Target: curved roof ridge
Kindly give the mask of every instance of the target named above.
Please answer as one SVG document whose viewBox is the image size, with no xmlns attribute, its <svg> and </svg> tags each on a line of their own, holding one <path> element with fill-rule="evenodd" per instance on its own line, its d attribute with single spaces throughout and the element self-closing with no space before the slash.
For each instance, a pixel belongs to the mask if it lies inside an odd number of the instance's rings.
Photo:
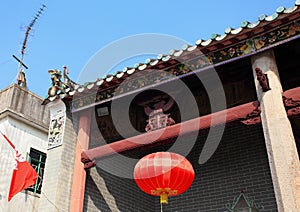
<svg viewBox="0 0 300 212">
<path fill-rule="evenodd" d="M 205 40 L 201 39 L 196 40 L 194 45 L 184 44 L 181 49 L 175 50 L 176 49 L 171 49 L 168 55 L 158 54 L 156 59 L 154 58 L 148 58 L 144 63 L 140 63 L 136 64 L 132 67 L 124 67 L 122 71 L 115 71 L 115 73 L 109 75 L 109 80 L 107 80 L 107 75 L 103 76 L 100 80 L 105 80 L 109 82 L 112 81 L 111 76 L 116 76 L 120 73 L 124 73 L 126 72 L 130 75 L 134 73 L 138 69 L 137 71 L 146 69 L 147 67 L 156 65 L 160 61 L 168 61 L 172 56 L 179 57 L 185 51 L 191 51 L 195 50 L 198 46 L 201 47 L 206 47 L 210 45 L 214 41 L 218 42 L 223 40 L 230 35 L 237 35 L 241 33 L 245 29 L 252 29 L 259 26 L 264 21 L 270 22 L 276 20 L 280 14 L 286 14 L 293 13 L 297 9 L 300 4 L 300 0 L 296 0 L 294 5 L 288 8 L 282 7 L 284 6 L 279 6 L 274 13 L 268 16 L 264 14 L 259 15 L 257 21 L 253 22 L 243 21 L 239 27 L 235 29 L 231 27 L 226 28 L 223 34 L 212 33 L 209 39 Z M 95 83 L 100 79 L 96 79 L 96 81 L 92 81 L 89 83 Z"/>
<path fill-rule="evenodd" d="M 119 80 L 127 77 L 137 72 L 152 68 L 160 63 L 166 62 L 171 59 L 175 59 L 181 57 L 183 55 L 191 53 L 199 48 L 202 49 L 208 48 L 212 46 L 212 44 L 220 44 L 221 47 L 218 49 L 223 49 L 231 45 L 221 45 L 222 41 L 227 41 L 227 39 L 236 39 L 236 37 L 244 33 L 248 33 L 250 31 L 259 27 L 264 23 L 269 23 L 277 20 L 279 16 L 283 18 L 293 13 L 298 9 L 300 4 L 300 0 L 296 0 L 293 7 L 286 8 L 282 6 L 278 7 L 273 14 L 269 15 L 262 14 L 258 16 L 258 20 L 254 22 L 244 21 L 239 25 L 241 26 L 235 29 L 231 27 L 226 28 L 223 34 L 219 34 L 215 33 L 211 34 L 210 38 L 206 40 L 199 39 L 195 41 L 194 45 L 184 44 L 181 49 L 171 49 L 168 54 L 158 54 L 156 58 L 150 58 L 146 59 L 144 63 L 138 63 L 131 67 L 124 67 L 122 71 L 115 71 L 114 73 L 110 73 L 100 78 L 97 78 L 95 81 L 87 82 L 83 85 L 76 86 L 74 91 L 68 93 L 70 97 L 77 93 L 83 93 L 86 89 L 91 90 L 95 90 L 94 86 L 98 90 L 99 87 L 104 86 L 103 89 L 109 88 L 108 84 L 115 85 L 111 82 L 119 82 Z M 246 38 L 240 39 L 245 40 Z"/>
</svg>

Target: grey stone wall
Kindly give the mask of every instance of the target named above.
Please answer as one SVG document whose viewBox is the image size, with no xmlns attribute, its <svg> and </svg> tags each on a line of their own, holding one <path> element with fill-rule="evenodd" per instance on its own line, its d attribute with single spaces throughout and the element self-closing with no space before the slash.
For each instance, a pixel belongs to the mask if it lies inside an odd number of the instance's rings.
<svg viewBox="0 0 300 212">
<path fill-rule="evenodd" d="M 207 131 L 201 131 L 196 144 L 191 152 L 187 157 L 193 165 L 195 172 L 195 179 L 190 189 L 183 194 L 169 199 L 169 204 L 164 206 L 164 211 L 185 211 L 223 212 L 226 210 L 225 205 L 233 202 L 234 197 L 242 191 L 252 200 L 264 208 L 262 211 L 277 211 L 277 207 L 268 162 L 262 129 L 261 125 L 247 126 L 240 124 L 227 126 L 220 144 L 217 150 L 211 158 L 203 165 L 198 164 L 199 156 L 207 135 Z M 121 178 L 108 173 L 98 167 L 91 169 L 87 176 L 84 206 L 84 211 L 130 211 L 134 212 L 139 211 L 160 211 L 159 198 L 145 194 L 138 188 L 133 180 Z M 140 158 L 148 153 L 167 149 L 169 145 L 155 146 L 150 149 L 142 149 L 126 154 L 128 156 Z M 119 164 L 108 163 L 108 164 L 122 170 L 126 166 L 120 162 Z M 102 192 L 106 190 L 110 192 Z"/>
</svg>

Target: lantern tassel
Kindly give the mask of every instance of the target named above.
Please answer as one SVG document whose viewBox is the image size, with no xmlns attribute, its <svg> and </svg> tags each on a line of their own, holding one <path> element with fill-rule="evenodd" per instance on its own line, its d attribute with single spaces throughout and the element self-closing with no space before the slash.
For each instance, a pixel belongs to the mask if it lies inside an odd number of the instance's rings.
<svg viewBox="0 0 300 212">
<path fill-rule="evenodd" d="M 160 195 L 160 203 L 163 204 L 168 204 L 168 193 L 164 192 L 163 191 Z"/>
</svg>

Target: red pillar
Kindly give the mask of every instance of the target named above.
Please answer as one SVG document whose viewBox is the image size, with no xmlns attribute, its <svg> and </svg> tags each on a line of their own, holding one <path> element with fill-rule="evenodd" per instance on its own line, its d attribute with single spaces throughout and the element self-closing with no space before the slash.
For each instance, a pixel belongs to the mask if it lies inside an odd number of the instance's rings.
<svg viewBox="0 0 300 212">
<path fill-rule="evenodd" d="M 84 169 L 84 165 L 81 161 L 81 153 L 86 150 L 88 149 L 89 145 L 91 118 L 91 110 L 85 110 L 81 112 L 80 116 L 79 125 L 79 129 L 77 138 L 76 153 L 74 167 L 74 171 L 72 187 L 72 191 L 70 205 L 70 211 L 73 212 L 82 212 L 83 210 L 83 206 L 85 187 L 86 176 L 86 172 Z"/>
</svg>

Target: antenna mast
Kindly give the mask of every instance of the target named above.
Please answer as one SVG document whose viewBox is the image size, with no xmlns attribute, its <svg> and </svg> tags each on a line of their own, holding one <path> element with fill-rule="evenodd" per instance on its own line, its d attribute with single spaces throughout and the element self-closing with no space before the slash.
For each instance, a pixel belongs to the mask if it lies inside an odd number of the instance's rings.
<svg viewBox="0 0 300 212">
<path fill-rule="evenodd" d="M 42 5 L 32 21 L 30 23 L 26 30 L 25 35 L 25 36 L 22 47 L 21 54 L 22 55 L 21 60 L 19 59 L 14 55 L 12 56 L 19 62 L 19 66 L 18 70 L 19 72 L 17 80 L 18 85 L 22 85 L 22 87 L 27 87 L 27 84 L 25 76 L 25 72 L 23 71 L 22 66 L 28 69 L 28 67 L 23 63 L 28 37 L 30 31 L 33 27 L 36 22 L 43 12 L 46 5 L 42 4 Z"/>
</svg>

